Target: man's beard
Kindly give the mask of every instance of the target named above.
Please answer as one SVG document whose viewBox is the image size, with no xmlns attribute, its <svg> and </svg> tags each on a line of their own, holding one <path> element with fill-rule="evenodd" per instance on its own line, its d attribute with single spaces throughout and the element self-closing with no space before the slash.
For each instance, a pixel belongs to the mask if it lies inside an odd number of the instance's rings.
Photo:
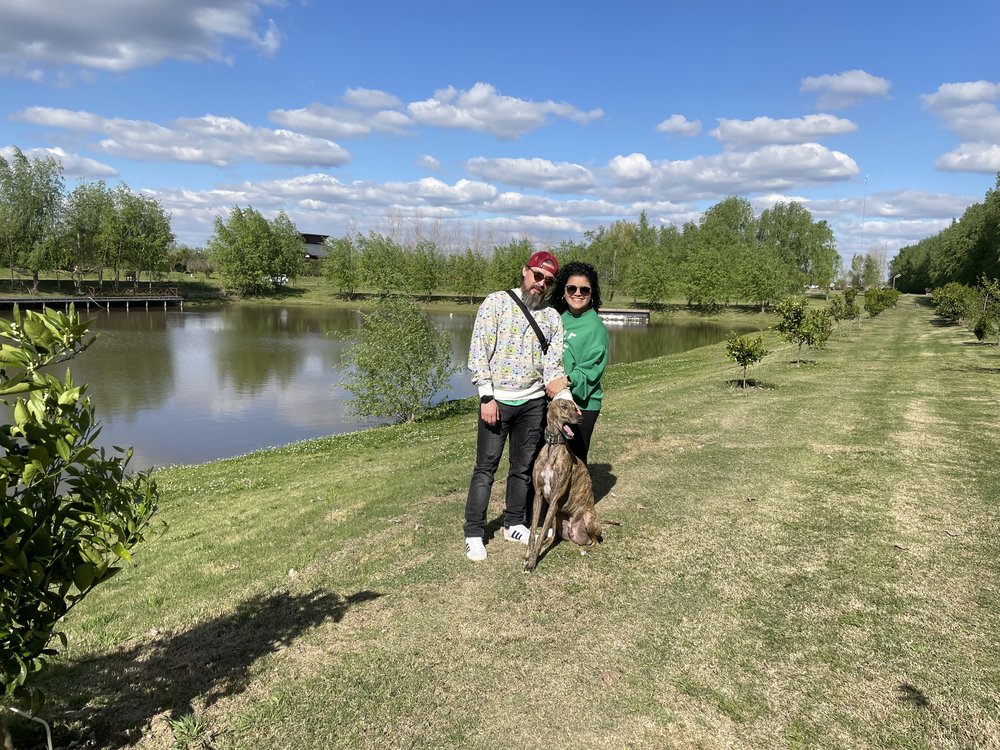
<svg viewBox="0 0 1000 750">
<path fill-rule="evenodd" d="M 528 289 L 522 289 L 522 300 L 529 310 L 538 310 L 545 306 L 545 292 L 538 292 L 530 288 Z"/>
</svg>

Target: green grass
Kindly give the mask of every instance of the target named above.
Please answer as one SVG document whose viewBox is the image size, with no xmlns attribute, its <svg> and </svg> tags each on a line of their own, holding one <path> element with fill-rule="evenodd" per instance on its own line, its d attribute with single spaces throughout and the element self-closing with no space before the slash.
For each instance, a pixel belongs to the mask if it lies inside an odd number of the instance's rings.
<svg viewBox="0 0 1000 750">
<path fill-rule="evenodd" d="M 532 576 L 521 573 L 522 548 L 493 538 L 486 563 L 470 564 L 462 555 L 461 520 L 474 454 L 474 407 L 469 403 L 445 419 L 311 441 L 226 461 L 161 471 L 163 532 L 121 574 L 89 597 L 68 619 L 69 654 L 44 680 L 58 740 L 95 738 L 95 747 L 169 748 L 184 716 L 197 716 L 217 748 L 975 748 L 1000 748 L 1000 607 L 998 480 L 1000 363 L 997 347 L 975 345 L 965 330 L 934 325 L 929 311 L 905 296 L 898 308 L 844 331 L 796 368 L 793 349 L 769 338 L 772 354 L 748 373 L 759 386 L 745 391 L 732 385 L 740 373 L 719 345 L 609 370 L 606 402 L 591 452 L 600 514 L 623 524 L 608 531 L 605 544 L 585 556 L 564 542 L 545 556 Z M 495 532 L 501 510 L 503 481 L 497 481 L 489 517 Z"/>
</svg>

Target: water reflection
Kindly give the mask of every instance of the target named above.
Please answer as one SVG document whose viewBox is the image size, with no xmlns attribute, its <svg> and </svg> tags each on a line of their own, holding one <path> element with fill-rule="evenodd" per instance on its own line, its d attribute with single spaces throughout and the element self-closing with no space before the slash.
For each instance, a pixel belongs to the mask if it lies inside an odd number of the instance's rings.
<svg viewBox="0 0 1000 750">
<path fill-rule="evenodd" d="M 347 343 L 335 333 L 348 332 L 359 324 L 359 311 L 313 307 L 237 306 L 216 309 L 94 312 L 94 329 L 101 334 L 94 346 L 70 364 L 76 380 L 87 384 L 103 426 L 102 444 L 135 446 L 135 467 L 204 461 L 317 436 L 353 430 L 372 424 L 345 414 L 350 394 L 338 386 Z M 686 325 L 662 324 L 647 327 L 611 326 L 611 364 L 634 361 L 721 341 L 730 331 L 709 322 Z M 432 320 L 451 334 L 453 357 L 462 365 L 443 397 L 456 398 L 474 394 L 464 367 L 476 309 L 432 315 Z"/>
</svg>

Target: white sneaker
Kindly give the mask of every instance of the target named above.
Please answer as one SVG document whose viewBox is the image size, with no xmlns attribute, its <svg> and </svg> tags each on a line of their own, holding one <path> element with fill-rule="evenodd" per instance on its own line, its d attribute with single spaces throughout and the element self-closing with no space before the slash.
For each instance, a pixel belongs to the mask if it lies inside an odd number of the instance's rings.
<svg viewBox="0 0 1000 750">
<path fill-rule="evenodd" d="M 465 537 L 465 548 L 467 558 L 472 561 L 483 561 L 487 559 L 487 553 L 481 537 Z"/>
<path fill-rule="evenodd" d="M 529 544 L 530 533 L 528 528 L 524 524 L 520 524 L 513 526 L 504 528 L 504 539 L 508 541 L 515 541 L 525 545 Z"/>
</svg>

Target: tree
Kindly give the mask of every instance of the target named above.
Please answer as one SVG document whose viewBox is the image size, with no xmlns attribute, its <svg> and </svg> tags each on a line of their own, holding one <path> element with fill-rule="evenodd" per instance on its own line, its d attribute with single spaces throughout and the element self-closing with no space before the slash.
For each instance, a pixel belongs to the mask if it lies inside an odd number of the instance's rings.
<svg viewBox="0 0 1000 750">
<path fill-rule="evenodd" d="M 441 284 L 443 273 L 444 258 L 434 242 L 425 239 L 419 241 L 413 249 L 406 254 L 406 271 L 409 289 L 414 292 L 420 292 L 428 301 Z"/>
<path fill-rule="evenodd" d="M 751 204 L 745 198 L 731 196 L 709 208 L 702 216 L 698 230 L 698 251 L 688 262 L 703 263 L 703 267 L 691 269 L 689 278 L 696 279 L 703 298 L 702 305 L 712 307 L 721 302 L 726 304 L 739 295 L 739 270 L 745 265 L 748 254 L 757 243 L 757 221 Z M 712 295 L 716 299 L 707 299 Z"/>
<path fill-rule="evenodd" d="M 956 323 L 974 316 L 977 311 L 978 303 L 977 295 L 974 289 L 958 282 L 950 282 L 934 290 L 932 296 L 932 302 L 935 308 L 935 315 L 950 323 Z"/>
<path fill-rule="evenodd" d="M 471 248 L 467 248 L 465 252 L 452 257 L 449 263 L 451 270 L 452 287 L 459 296 L 466 297 L 471 305 L 476 295 L 481 295 L 485 287 L 485 279 L 487 267 L 487 262 L 485 258 Z"/>
<path fill-rule="evenodd" d="M 998 346 L 1000 346 L 1000 281 L 988 278 L 984 273 L 980 278 L 977 290 L 980 296 L 979 315 L 974 331 L 981 342 L 987 335 L 994 334 L 998 336 Z"/>
<path fill-rule="evenodd" d="M 359 253 L 359 264 L 361 285 L 382 295 L 395 291 L 406 291 L 406 260 L 403 249 L 396 241 L 387 236 L 370 231 L 368 235 L 359 235 L 356 242 Z"/>
<path fill-rule="evenodd" d="M 376 298 L 374 311 L 363 315 L 361 326 L 355 334 L 346 359 L 349 369 L 343 386 L 354 395 L 351 405 L 352 412 L 362 416 L 391 418 L 396 421 L 412 422 L 431 402 L 457 368 L 452 365 L 449 334 L 428 321 L 412 297 L 383 295 Z"/>
<path fill-rule="evenodd" d="M 637 237 L 637 246 L 634 258 L 629 270 L 629 289 L 635 299 L 655 305 L 668 298 L 672 287 L 673 277 L 671 260 L 677 257 L 681 240 L 680 231 L 673 225 L 662 227 L 658 233 L 648 226 L 645 212 L 642 212 Z"/>
<path fill-rule="evenodd" d="M 747 370 L 750 365 L 760 362 L 769 352 L 764 346 L 762 334 L 752 338 L 748 335 L 740 336 L 732 334 L 727 341 L 727 355 L 737 363 L 742 369 L 742 387 L 747 388 Z"/>
<path fill-rule="evenodd" d="M 120 204 L 117 208 L 121 213 L 121 225 L 125 229 L 123 262 L 127 271 L 131 272 L 134 287 L 137 288 L 141 273 L 145 272 L 151 288 L 154 274 L 161 272 L 166 268 L 168 253 L 174 242 L 174 236 L 170 224 L 170 219 L 159 202 L 150 196 L 136 194 L 126 191 L 119 196 Z"/>
<path fill-rule="evenodd" d="M 746 255 L 739 279 L 739 291 L 740 297 L 760 306 L 762 312 L 786 292 L 790 283 L 789 269 L 774 249 L 766 245 L 761 245 Z"/>
<path fill-rule="evenodd" d="M 285 213 L 281 211 L 271 223 L 250 206 L 243 210 L 234 206 L 226 223 L 218 215 L 215 220 L 215 232 L 208 244 L 211 258 L 217 265 L 230 290 L 242 296 L 265 293 L 273 290 L 284 280 L 293 279 L 300 273 L 305 253 L 304 241 Z"/>
<path fill-rule="evenodd" d="M 875 289 L 882 283 L 882 274 L 877 256 L 872 251 L 864 256 L 862 263 L 861 280 L 864 290 Z"/>
<path fill-rule="evenodd" d="M 16 146 L 10 162 L 0 156 L 0 258 L 11 268 L 11 281 L 13 285 L 15 265 L 23 265 L 33 272 L 33 290 L 37 291 L 40 271 L 56 267 L 57 223 L 63 198 L 62 164 L 51 156 L 30 158 Z"/>
<path fill-rule="evenodd" d="M 111 209 L 113 198 L 111 193 L 103 181 L 93 183 L 82 183 L 76 187 L 68 197 L 63 214 L 62 229 L 63 265 L 70 269 L 78 294 L 84 275 L 95 270 L 102 276 L 103 264 L 103 256 L 98 240 L 102 224 Z"/>
<path fill-rule="evenodd" d="M 66 644 L 65 636 L 55 631 L 63 617 L 92 590 L 117 572 L 119 563 L 130 558 L 132 549 L 142 540 L 157 506 L 157 488 L 148 473 L 131 474 L 126 471 L 132 451 L 110 456 L 93 445 L 101 429 L 83 385 L 75 385 L 69 372 L 62 381 L 40 369 L 62 362 L 88 347 L 87 326 L 71 307 L 69 314 L 53 311 L 19 313 L 16 307 L 11 320 L 0 320 L 0 396 L 16 396 L 12 411 L 13 422 L 0 425 L 0 484 L 5 492 L 0 517 L 4 540 L 0 548 L 0 658 L 6 695 L 26 702 L 35 713 L 43 697 L 33 682 L 58 652 L 54 639 Z M 0 719 L 0 741 L 4 732 Z"/>
<path fill-rule="evenodd" d="M 782 339 L 797 344 L 797 364 L 801 364 L 801 350 L 803 345 L 820 348 L 824 346 L 832 332 L 832 319 L 826 310 L 807 310 L 808 304 L 807 300 L 800 296 L 793 296 L 783 300 L 775 306 L 775 310 L 780 317 L 780 321 L 775 327 Z"/>
<path fill-rule="evenodd" d="M 870 317 L 874 318 L 890 307 L 894 307 L 898 300 L 900 293 L 894 289 L 884 289 L 874 288 L 866 291 L 864 297 L 864 308 Z"/>
<path fill-rule="evenodd" d="M 519 287 L 521 278 L 521 269 L 528 261 L 533 252 L 530 242 L 526 238 L 494 247 L 488 262 L 487 279 L 487 287 L 492 290 L 498 290 Z"/>
<path fill-rule="evenodd" d="M 349 299 L 353 298 L 358 286 L 360 274 L 358 252 L 353 239 L 346 235 L 339 238 L 330 237 L 325 240 L 326 255 L 321 262 L 322 273 L 328 282 Z"/>
</svg>

